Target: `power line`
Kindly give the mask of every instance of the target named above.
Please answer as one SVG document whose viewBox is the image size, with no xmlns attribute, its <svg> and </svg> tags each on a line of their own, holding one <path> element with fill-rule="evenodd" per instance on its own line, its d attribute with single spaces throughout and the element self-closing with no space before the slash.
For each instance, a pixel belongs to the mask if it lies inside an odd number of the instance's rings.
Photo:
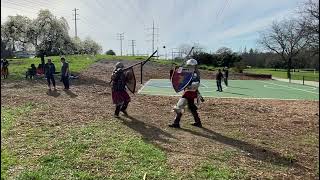
<svg viewBox="0 0 320 180">
<path fill-rule="evenodd" d="M 74 16 L 75 19 L 73 19 L 75 22 L 75 37 L 77 37 L 77 20 L 80 20 L 78 19 L 77 19 L 77 15 L 80 15 L 78 14 L 77 14 L 77 10 L 80 10 L 76 8 L 73 8 L 75 9 L 71 11 L 75 11 Z"/>
<path fill-rule="evenodd" d="M 111 25 L 115 25 L 113 23 L 113 19 L 110 19 L 109 16 L 104 16 L 104 13 L 102 17 L 102 15 L 99 14 L 101 13 L 97 13 L 97 15 L 103 20 L 101 21 L 97 21 L 100 23 L 102 22 L 104 25 L 105 26 L 107 25 L 108 27 L 111 23 Z M 99 6 L 103 11 L 103 12 L 107 10 L 107 6 L 106 8 L 103 3 L 98 0 L 94 0 L 96 1 L 96 4 L 97 2 Z M 109 3 L 110 6 L 113 6 L 113 3 Z M 108 25 L 105 21 L 107 20 L 109 24 Z M 86 2 L 88 1 L 83 1 Z M 86 4 L 89 5 L 91 4 Z"/>
<path fill-rule="evenodd" d="M 39 11 L 43 8 L 45 9 L 49 9 L 49 7 L 44 7 L 43 5 L 37 4 L 33 2 L 28 4 L 19 3 L 13 2 L 8 2 L 10 1 L 4 3 L 7 4 L 15 6 L 23 8 L 21 9 L 13 8 L 9 7 L 9 8 L 14 9 L 21 11 L 26 11 L 30 12 L 32 11 L 28 11 L 28 10 L 32 10 Z M 51 8 L 50 6 L 50 10 L 56 10 L 55 8 Z M 66 14 L 59 12 L 58 14 L 66 15 Z M 34 6 L 29 4 L 33 4 L 32 3 L 34 4 Z M 39 13 L 37 12 L 33 12 L 34 13 Z"/>
<path fill-rule="evenodd" d="M 14 7 L 1 6 L 3 7 L 15 10 L 28 12 L 32 14 L 36 14 L 37 13 L 31 10 L 21 9 Z"/>
<path fill-rule="evenodd" d="M 118 40 L 120 40 L 120 50 L 121 54 L 120 52 L 121 56 L 122 56 L 122 40 L 124 40 L 124 33 L 120 33 L 116 34 L 118 35 Z"/>
<path fill-rule="evenodd" d="M 172 48 L 172 60 L 176 57 L 182 58 L 182 55 L 183 53 L 180 48 Z M 174 54 L 179 54 L 177 56 Z M 177 50 L 179 51 L 176 51 Z"/>
<path fill-rule="evenodd" d="M 13 2 L 6 2 L 6 4 L 16 6 L 14 7 L 6 7 L 9 8 L 21 11 L 23 12 L 24 11 L 31 12 L 35 14 L 37 14 L 37 12 L 30 11 L 33 10 L 37 11 L 41 9 L 36 9 L 35 7 L 26 5 L 18 4 L 17 4 Z M 19 7 L 23 9 L 16 8 Z"/>
<path fill-rule="evenodd" d="M 136 20 L 140 22 L 139 23 L 143 26 L 145 25 L 143 18 L 142 20 L 140 13 L 141 15 L 141 11 L 137 8 L 136 4 L 137 5 L 136 1 L 134 0 L 126 0 L 125 3 L 124 2 L 122 6 L 124 7 L 124 6 L 128 7 L 125 9 L 128 9 L 124 11 L 127 12 L 128 12 L 128 11 L 133 13 L 135 17 Z"/>
<path fill-rule="evenodd" d="M 96 31 L 101 29 L 97 29 L 94 25 L 93 27 L 90 22 L 86 17 L 82 17 L 82 19 L 78 19 L 84 24 L 86 24 L 86 28 L 87 28 L 92 32 L 98 32 Z"/>
<path fill-rule="evenodd" d="M 42 9 L 38 8 L 40 9 L 34 8 L 37 6 L 31 6 L 23 4 L 17 4 L 13 2 L 7 2 L 6 1 L 7 5 L 11 5 L 15 7 L 7 6 L 3 6 L 3 7 L 16 10 L 23 12 L 23 13 L 28 12 L 32 14 L 36 14 L 34 15 L 38 14 L 38 12 Z M 54 13 L 56 14 L 65 15 L 64 13 Z M 71 16 L 67 15 L 69 16 L 68 18 Z"/>
<path fill-rule="evenodd" d="M 228 3 L 228 0 L 225 0 L 224 6 L 219 10 L 221 11 L 218 11 L 216 19 L 218 19 L 218 18 L 220 14 L 220 17 Z"/>
</svg>

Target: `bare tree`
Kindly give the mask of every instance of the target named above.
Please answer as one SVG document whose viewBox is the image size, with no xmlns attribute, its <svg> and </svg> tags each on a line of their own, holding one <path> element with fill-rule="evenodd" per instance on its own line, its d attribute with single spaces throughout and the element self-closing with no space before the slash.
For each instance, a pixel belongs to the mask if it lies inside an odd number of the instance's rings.
<svg viewBox="0 0 320 180">
<path fill-rule="evenodd" d="M 184 56 L 186 56 L 192 47 L 192 45 L 186 44 L 181 44 L 178 49 L 179 49 L 180 54 L 181 52 L 181 57 L 183 53 Z"/>
<path fill-rule="evenodd" d="M 287 75 L 290 80 L 291 78 L 290 70 L 292 69 L 292 59 L 298 55 L 300 51 L 306 47 L 309 43 L 309 39 L 306 36 L 305 27 L 304 29 L 305 23 L 300 24 L 295 20 L 285 20 L 281 22 L 273 22 L 273 23 L 270 29 L 262 33 L 261 34 L 261 38 L 259 41 L 260 44 L 267 49 L 272 51 L 278 54 L 287 66 Z"/>
<path fill-rule="evenodd" d="M 314 53 L 312 54 L 319 54 L 319 1 L 317 0 L 308 0 L 308 1 L 304 3 L 301 7 L 299 11 L 300 17 L 300 24 L 305 26 L 302 27 L 305 28 L 306 34 L 306 38 L 310 39 L 309 40 L 309 44 L 308 49 Z"/>
</svg>

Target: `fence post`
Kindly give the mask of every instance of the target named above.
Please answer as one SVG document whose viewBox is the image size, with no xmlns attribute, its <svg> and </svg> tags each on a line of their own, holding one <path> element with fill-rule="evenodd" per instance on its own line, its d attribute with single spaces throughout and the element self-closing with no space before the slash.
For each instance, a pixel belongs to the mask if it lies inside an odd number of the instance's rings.
<svg viewBox="0 0 320 180">
<path fill-rule="evenodd" d="M 303 86 L 304 84 L 304 75 L 303 77 Z"/>
</svg>

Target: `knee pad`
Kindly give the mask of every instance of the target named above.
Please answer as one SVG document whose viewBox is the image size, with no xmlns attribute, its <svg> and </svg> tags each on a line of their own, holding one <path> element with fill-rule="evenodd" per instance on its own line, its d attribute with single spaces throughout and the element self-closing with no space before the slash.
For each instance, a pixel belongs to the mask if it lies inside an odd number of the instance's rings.
<svg viewBox="0 0 320 180">
<path fill-rule="evenodd" d="M 187 104 L 187 99 L 185 98 L 180 98 L 176 106 L 174 106 L 173 110 L 177 113 L 182 113 L 183 112 L 185 107 Z"/>
</svg>

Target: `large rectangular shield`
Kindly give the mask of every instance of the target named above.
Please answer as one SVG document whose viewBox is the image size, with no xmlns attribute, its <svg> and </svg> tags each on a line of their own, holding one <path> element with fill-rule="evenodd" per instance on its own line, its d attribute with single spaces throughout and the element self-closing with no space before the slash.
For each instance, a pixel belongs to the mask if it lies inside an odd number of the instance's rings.
<svg viewBox="0 0 320 180">
<path fill-rule="evenodd" d="M 130 69 L 126 69 L 124 73 L 126 78 L 126 87 L 133 93 L 135 93 L 136 84 L 136 80 L 135 75 L 133 69 L 134 68 L 128 68 Z"/>
<path fill-rule="evenodd" d="M 189 84 L 192 79 L 194 70 L 193 68 L 185 68 L 181 67 L 177 69 L 173 72 L 173 74 L 171 78 L 172 85 L 174 89 L 177 93 L 183 90 Z"/>
</svg>

